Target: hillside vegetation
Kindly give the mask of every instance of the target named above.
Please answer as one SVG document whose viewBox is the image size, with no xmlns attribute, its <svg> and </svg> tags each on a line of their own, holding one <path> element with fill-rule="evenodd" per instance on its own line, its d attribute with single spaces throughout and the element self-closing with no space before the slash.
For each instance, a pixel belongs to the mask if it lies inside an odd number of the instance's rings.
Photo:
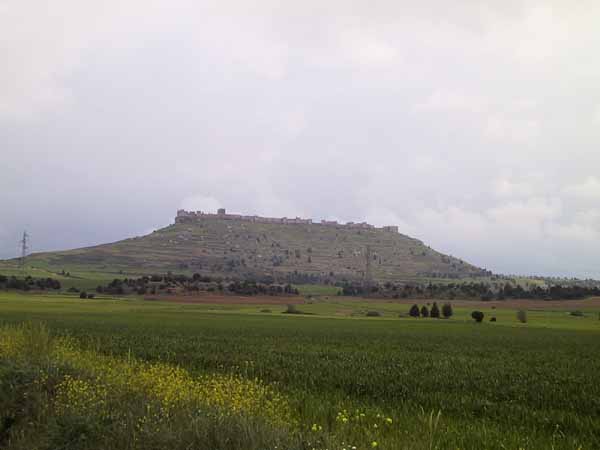
<svg viewBox="0 0 600 450">
<path fill-rule="evenodd" d="M 244 278 L 269 276 L 281 281 L 320 283 L 331 281 L 364 279 L 367 265 L 367 253 L 369 248 L 372 280 L 410 281 L 435 278 L 454 279 L 483 276 L 489 273 L 459 259 L 439 253 L 418 240 L 399 233 L 379 229 L 361 230 L 319 225 L 281 224 L 267 224 L 212 218 L 194 222 L 173 224 L 148 235 L 93 247 L 57 252 L 35 254 L 28 257 L 27 265 L 59 273 L 65 271 L 146 274 L 171 271 L 181 273 L 195 273 Z"/>
</svg>

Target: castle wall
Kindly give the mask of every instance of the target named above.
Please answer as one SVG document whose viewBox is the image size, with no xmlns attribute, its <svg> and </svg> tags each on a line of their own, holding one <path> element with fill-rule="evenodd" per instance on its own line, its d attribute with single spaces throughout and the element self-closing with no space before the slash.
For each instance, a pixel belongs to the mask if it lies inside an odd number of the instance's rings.
<svg viewBox="0 0 600 450">
<path fill-rule="evenodd" d="M 200 211 L 187 211 L 183 209 L 178 209 L 175 221 L 177 223 L 184 223 L 192 221 L 200 221 L 206 219 L 237 220 L 255 223 L 278 224 L 291 224 L 314 225 L 318 225 L 349 229 L 377 229 L 388 232 L 393 232 L 398 233 L 398 226 L 386 226 L 379 228 L 365 222 L 359 223 L 350 222 L 343 224 L 333 221 L 322 220 L 318 223 L 314 223 L 312 219 L 305 219 L 297 217 L 293 219 L 287 218 L 275 218 L 234 214 L 224 213 L 225 209 L 220 209 L 218 213 L 207 213 Z"/>
</svg>

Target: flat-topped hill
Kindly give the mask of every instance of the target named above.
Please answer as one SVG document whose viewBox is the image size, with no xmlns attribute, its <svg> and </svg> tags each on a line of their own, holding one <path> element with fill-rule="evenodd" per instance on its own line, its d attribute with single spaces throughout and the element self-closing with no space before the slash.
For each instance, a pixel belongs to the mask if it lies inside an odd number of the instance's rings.
<svg viewBox="0 0 600 450">
<path fill-rule="evenodd" d="M 128 274 L 146 274 L 170 271 L 188 273 L 215 274 L 232 277 L 242 277 L 272 275 L 278 279 L 309 282 L 346 279 L 353 280 L 364 280 L 368 269 L 373 281 L 407 281 L 426 278 L 460 278 L 485 275 L 485 271 L 456 258 L 439 253 L 418 240 L 397 232 L 394 227 L 375 228 L 367 224 L 337 224 L 333 222 L 314 223 L 274 222 L 247 219 L 250 216 L 236 216 L 221 214 L 184 215 L 180 210 L 176 223 L 145 236 L 127 239 L 113 243 L 66 251 L 32 254 L 27 259 L 27 264 L 58 272 L 64 271 L 122 272 Z"/>
</svg>

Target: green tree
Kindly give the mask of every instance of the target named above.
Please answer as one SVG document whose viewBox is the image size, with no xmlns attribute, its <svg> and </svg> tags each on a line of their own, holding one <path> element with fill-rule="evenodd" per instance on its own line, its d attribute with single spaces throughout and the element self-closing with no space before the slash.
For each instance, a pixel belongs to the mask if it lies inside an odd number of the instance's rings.
<svg viewBox="0 0 600 450">
<path fill-rule="evenodd" d="M 453 311 L 452 307 L 450 303 L 444 303 L 442 307 L 442 314 L 444 318 L 449 318 L 453 315 Z"/>
<path fill-rule="evenodd" d="M 436 302 L 434 302 L 431 309 L 430 316 L 433 318 L 439 318 L 440 316 L 440 311 L 438 306 Z"/>
<path fill-rule="evenodd" d="M 473 311 L 471 315 L 472 318 L 478 323 L 483 321 L 484 317 L 484 313 L 480 311 Z"/>
<path fill-rule="evenodd" d="M 420 313 L 418 305 L 414 304 L 410 309 L 409 314 L 411 317 L 416 317 L 416 318 L 420 317 Z"/>
<path fill-rule="evenodd" d="M 420 311 L 421 316 L 426 318 L 429 317 L 429 311 L 426 305 L 423 305 Z"/>
</svg>

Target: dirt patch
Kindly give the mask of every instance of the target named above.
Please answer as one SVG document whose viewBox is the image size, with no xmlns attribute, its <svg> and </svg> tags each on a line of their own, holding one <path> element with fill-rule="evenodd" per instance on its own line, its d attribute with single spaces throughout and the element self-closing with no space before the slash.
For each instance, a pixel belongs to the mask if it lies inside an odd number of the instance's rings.
<svg viewBox="0 0 600 450">
<path fill-rule="evenodd" d="M 276 305 L 299 304 L 303 304 L 305 300 L 301 297 L 271 296 L 240 296 L 211 294 L 203 295 L 189 295 L 167 296 L 146 296 L 143 300 L 152 301 L 163 301 L 175 303 L 198 304 L 211 304 L 226 305 L 230 304 L 241 305 Z"/>
</svg>

